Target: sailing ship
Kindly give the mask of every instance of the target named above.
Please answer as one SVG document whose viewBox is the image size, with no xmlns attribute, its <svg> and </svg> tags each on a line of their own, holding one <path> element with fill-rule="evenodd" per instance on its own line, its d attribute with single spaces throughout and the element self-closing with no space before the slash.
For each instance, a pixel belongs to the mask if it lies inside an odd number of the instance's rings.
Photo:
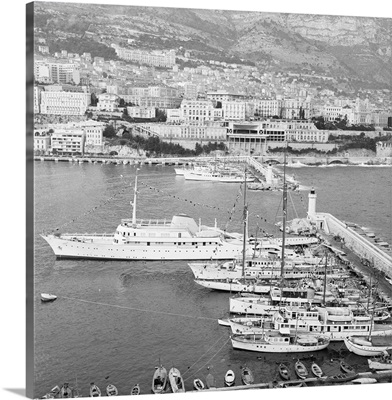
<svg viewBox="0 0 392 400">
<path fill-rule="evenodd" d="M 185 214 L 179 214 L 174 216 L 169 220 L 136 219 L 137 193 L 137 174 L 136 172 L 134 191 L 132 219 L 122 219 L 115 232 L 110 234 L 101 234 L 57 233 L 41 234 L 42 238 L 48 242 L 57 258 L 77 258 L 123 260 L 208 260 L 212 259 L 221 260 L 227 260 L 232 259 L 240 255 L 243 249 L 241 235 L 222 231 L 216 225 L 212 227 L 199 224 L 192 218 Z M 253 248 L 248 242 L 245 250 L 249 254 L 253 253 Z"/>
</svg>

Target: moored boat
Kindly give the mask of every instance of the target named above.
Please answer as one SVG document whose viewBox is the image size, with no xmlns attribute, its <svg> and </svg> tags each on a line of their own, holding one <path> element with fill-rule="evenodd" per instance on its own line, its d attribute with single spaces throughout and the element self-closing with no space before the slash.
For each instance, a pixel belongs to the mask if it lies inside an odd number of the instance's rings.
<svg viewBox="0 0 392 400">
<path fill-rule="evenodd" d="M 106 388 L 107 397 L 108 396 L 117 396 L 118 394 L 118 390 L 116 386 L 112 384 L 108 384 Z"/>
<path fill-rule="evenodd" d="M 167 381 L 167 371 L 161 364 L 158 368 L 157 366 L 153 375 L 152 384 L 152 392 L 155 394 L 160 394 L 164 392 L 166 387 Z"/>
<path fill-rule="evenodd" d="M 131 390 L 130 396 L 131 395 L 140 395 L 140 391 L 141 391 L 139 384 L 135 384 L 137 385 L 134 385 L 132 389 Z"/>
<path fill-rule="evenodd" d="M 89 393 L 90 397 L 101 397 L 101 391 L 98 386 L 94 384 L 94 382 L 93 381 L 90 385 L 90 388 Z"/>
<path fill-rule="evenodd" d="M 368 361 L 369 368 L 372 370 L 381 370 L 379 371 L 386 370 L 392 370 L 392 358 L 388 353 L 386 354 L 385 354 L 381 357 L 377 357 L 370 359 L 366 360 Z"/>
<path fill-rule="evenodd" d="M 65 382 L 61 388 L 59 393 L 59 397 L 62 398 L 71 398 L 73 397 L 72 393 L 72 389 L 69 385 L 69 383 Z"/>
<path fill-rule="evenodd" d="M 306 379 L 308 375 L 308 371 L 304 364 L 299 360 L 297 360 L 294 367 L 295 367 L 295 371 L 298 377 L 302 379 Z"/>
<path fill-rule="evenodd" d="M 249 385 L 254 383 L 254 376 L 252 371 L 249 367 L 245 366 L 241 368 L 241 379 L 244 384 L 245 385 Z"/>
<path fill-rule="evenodd" d="M 341 360 L 340 363 L 340 367 L 342 370 L 344 372 L 348 374 L 354 374 L 355 372 L 354 368 L 343 360 Z"/>
<path fill-rule="evenodd" d="M 291 379 L 290 378 L 290 374 L 289 370 L 286 365 L 285 366 L 282 362 L 280 365 L 279 363 L 278 369 L 279 375 L 280 375 L 282 379 L 287 380 Z"/>
<path fill-rule="evenodd" d="M 314 362 L 313 362 L 311 366 L 311 370 L 313 374 L 317 377 L 321 377 L 323 374 L 323 372 L 320 366 Z"/>
<path fill-rule="evenodd" d="M 52 294 L 45 293 L 41 293 L 41 301 L 44 302 L 52 302 L 56 300 L 57 298 L 58 297 Z"/>
<path fill-rule="evenodd" d="M 198 391 L 204 390 L 205 388 L 205 386 L 203 382 L 200 378 L 195 378 L 193 382 L 193 384 L 194 388 Z"/>
<path fill-rule="evenodd" d="M 224 380 L 226 386 L 233 386 L 235 382 L 235 375 L 233 371 L 232 370 L 228 370 L 225 375 Z"/>
<path fill-rule="evenodd" d="M 207 388 L 215 388 L 216 386 L 216 381 L 214 376 L 210 373 L 206 376 L 206 384 Z"/>
<path fill-rule="evenodd" d="M 176 393 L 185 392 L 185 388 L 183 379 L 180 372 L 177 368 L 173 367 L 169 370 L 168 376 L 170 385 L 173 393 Z"/>
<path fill-rule="evenodd" d="M 377 383 L 377 379 L 373 378 L 368 378 L 364 377 L 362 378 L 358 378 L 351 381 L 352 384 L 370 384 Z"/>
<path fill-rule="evenodd" d="M 343 340 L 348 350 L 360 356 L 368 356 L 366 357 L 376 356 L 384 354 L 387 350 L 392 349 L 392 346 L 381 346 L 375 345 L 369 340 L 362 338 L 351 337 L 351 338 L 348 337 Z"/>
</svg>

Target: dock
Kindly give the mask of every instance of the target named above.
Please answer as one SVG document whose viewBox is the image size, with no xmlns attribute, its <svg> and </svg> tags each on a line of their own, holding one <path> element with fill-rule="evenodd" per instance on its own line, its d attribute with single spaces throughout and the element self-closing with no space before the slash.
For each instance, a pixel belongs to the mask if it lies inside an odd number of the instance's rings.
<svg viewBox="0 0 392 400">
<path fill-rule="evenodd" d="M 283 384 L 287 385 L 289 387 L 298 385 L 302 383 L 311 384 L 311 386 L 315 386 L 337 384 L 342 384 L 342 381 L 338 381 L 333 378 L 335 377 L 324 376 L 320 378 L 314 377 L 304 379 L 284 381 L 276 381 L 264 383 L 260 383 L 247 385 L 240 385 L 228 387 L 224 387 L 205 389 L 207 391 L 230 391 L 235 390 L 258 389 L 274 388 L 278 385 Z M 383 370 L 385 371 L 371 372 L 372 371 L 358 373 L 351 376 L 347 376 L 345 383 L 347 382 L 349 384 L 352 380 L 360 378 L 373 378 L 379 381 L 390 381 L 392 378 L 392 370 Z"/>
</svg>

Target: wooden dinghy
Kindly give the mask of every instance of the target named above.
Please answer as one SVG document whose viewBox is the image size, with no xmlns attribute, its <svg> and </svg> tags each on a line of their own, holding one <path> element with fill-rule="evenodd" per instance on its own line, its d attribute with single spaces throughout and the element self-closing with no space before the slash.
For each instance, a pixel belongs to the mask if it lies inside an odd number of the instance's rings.
<svg viewBox="0 0 392 400">
<path fill-rule="evenodd" d="M 94 382 L 90 383 L 90 397 L 101 397 L 101 391 L 98 386 L 94 384 Z"/>
<path fill-rule="evenodd" d="M 180 393 L 185 392 L 185 388 L 183 379 L 180 372 L 177 368 L 173 367 L 169 370 L 168 376 L 170 385 L 173 393 Z"/>
<path fill-rule="evenodd" d="M 167 370 L 161 365 L 158 367 L 156 367 L 153 377 L 152 382 L 152 392 L 155 394 L 160 394 L 164 392 L 166 387 L 167 381 Z"/>
<path fill-rule="evenodd" d="M 206 385 L 208 389 L 217 387 L 216 386 L 216 381 L 214 376 L 210 373 L 206 376 Z"/>
<path fill-rule="evenodd" d="M 342 370 L 344 372 L 348 374 L 354 374 L 355 372 L 354 368 L 348 364 L 343 360 L 341 361 L 340 362 L 340 367 Z"/>
<path fill-rule="evenodd" d="M 194 388 L 198 391 L 204 390 L 205 388 L 205 386 L 202 380 L 198 378 L 196 378 L 195 380 L 194 378 L 193 384 Z"/>
<path fill-rule="evenodd" d="M 140 395 L 140 388 L 139 384 L 135 384 L 137 385 L 134 385 L 131 391 L 130 395 Z"/>
<path fill-rule="evenodd" d="M 57 298 L 58 297 L 52 294 L 45 293 L 41 293 L 41 301 L 44 302 L 52 302 L 56 300 Z"/>
<path fill-rule="evenodd" d="M 111 384 L 108 384 L 106 388 L 107 397 L 108 396 L 117 396 L 118 394 L 118 390 L 115 385 Z"/>
<path fill-rule="evenodd" d="M 295 371 L 298 377 L 302 379 L 306 379 L 308 375 L 308 371 L 304 364 L 301 361 L 297 360 L 297 361 L 295 364 Z"/>
<path fill-rule="evenodd" d="M 249 367 L 246 366 L 242 368 L 241 373 L 241 378 L 244 385 L 249 385 L 254 383 L 254 378 L 253 373 Z"/>
<path fill-rule="evenodd" d="M 320 366 L 314 362 L 313 362 L 311 366 L 311 370 L 312 372 L 315 376 L 320 378 L 323 374 L 323 372 Z"/>
<path fill-rule="evenodd" d="M 282 363 L 280 365 L 279 363 L 278 370 L 279 374 L 283 380 L 289 380 L 290 378 L 290 373 L 287 367 L 287 366 Z"/>
</svg>

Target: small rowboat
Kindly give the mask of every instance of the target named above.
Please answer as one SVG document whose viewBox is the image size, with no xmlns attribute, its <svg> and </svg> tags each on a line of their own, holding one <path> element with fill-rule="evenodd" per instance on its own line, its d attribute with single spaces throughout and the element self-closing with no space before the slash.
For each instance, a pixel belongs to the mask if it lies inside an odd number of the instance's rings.
<svg viewBox="0 0 392 400">
<path fill-rule="evenodd" d="M 101 397 L 101 392 L 98 386 L 96 385 L 92 382 L 90 385 L 90 397 Z"/>
<path fill-rule="evenodd" d="M 57 296 L 53 295 L 54 294 L 41 293 L 41 301 L 44 302 L 51 302 L 57 299 Z"/>
<path fill-rule="evenodd" d="M 311 366 L 311 370 L 313 374 L 317 377 L 321 377 L 323 374 L 323 372 L 319 365 L 314 362 L 313 362 Z"/>
<path fill-rule="evenodd" d="M 169 370 L 169 371 L 168 375 L 171 388 L 173 393 L 178 393 L 185 392 L 185 388 L 183 379 L 180 372 L 177 368 L 173 367 Z"/>
<path fill-rule="evenodd" d="M 68 386 L 70 385 L 68 383 L 64 383 L 64 384 L 61 388 L 59 394 L 60 398 L 71 398 L 73 397 L 72 392 L 72 388 Z"/>
<path fill-rule="evenodd" d="M 304 364 L 300 361 L 298 360 L 295 364 L 295 371 L 299 378 L 304 379 L 308 376 L 308 371 Z"/>
<path fill-rule="evenodd" d="M 45 395 L 40 398 L 44 399 L 52 399 L 56 397 L 60 392 L 60 388 L 57 384 L 56 386 L 52 388 L 50 392 L 46 393 Z"/>
<path fill-rule="evenodd" d="M 218 319 L 218 324 L 222 326 L 230 327 L 230 325 L 229 318 L 224 318 L 226 319 Z"/>
<path fill-rule="evenodd" d="M 289 380 L 290 378 L 290 373 L 286 365 L 282 364 L 281 363 L 278 367 L 279 375 L 280 373 L 281 378 L 285 380 Z"/>
<path fill-rule="evenodd" d="M 196 378 L 195 380 L 194 378 L 193 384 L 194 388 L 198 391 L 204 390 L 205 388 L 205 386 L 202 380 L 198 378 Z"/>
<path fill-rule="evenodd" d="M 245 366 L 245 367 L 242 368 L 241 373 L 241 378 L 244 385 L 249 385 L 253 383 L 254 381 L 254 377 L 252 372 L 250 368 Z"/>
<path fill-rule="evenodd" d="M 224 381 L 226 386 L 233 386 L 235 382 L 235 375 L 233 371 L 232 370 L 228 370 L 225 375 Z"/>
<path fill-rule="evenodd" d="M 353 367 L 348 364 L 343 360 L 340 363 L 340 367 L 344 373 L 351 374 L 355 373 L 355 371 Z"/>
<path fill-rule="evenodd" d="M 108 396 L 117 396 L 118 394 L 118 389 L 112 384 L 108 384 L 106 388 L 107 397 Z"/>
<path fill-rule="evenodd" d="M 216 386 L 216 382 L 214 377 L 210 372 L 206 377 L 206 384 L 207 388 L 215 388 Z"/>
<path fill-rule="evenodd" d="M 163 393 L 166 387 L 167 381 L 167 371 L 161 364 L 160 367 L 156 367 L 153 377 L 152 382 L 152 392 L 155 394 L 159 394 Z"/>
<path fill-rule="evenodd" d="M 139 384 L 136 384 L 132 389 L 130 395 L 140 395 L 140 388 Z"/>
</svg>

